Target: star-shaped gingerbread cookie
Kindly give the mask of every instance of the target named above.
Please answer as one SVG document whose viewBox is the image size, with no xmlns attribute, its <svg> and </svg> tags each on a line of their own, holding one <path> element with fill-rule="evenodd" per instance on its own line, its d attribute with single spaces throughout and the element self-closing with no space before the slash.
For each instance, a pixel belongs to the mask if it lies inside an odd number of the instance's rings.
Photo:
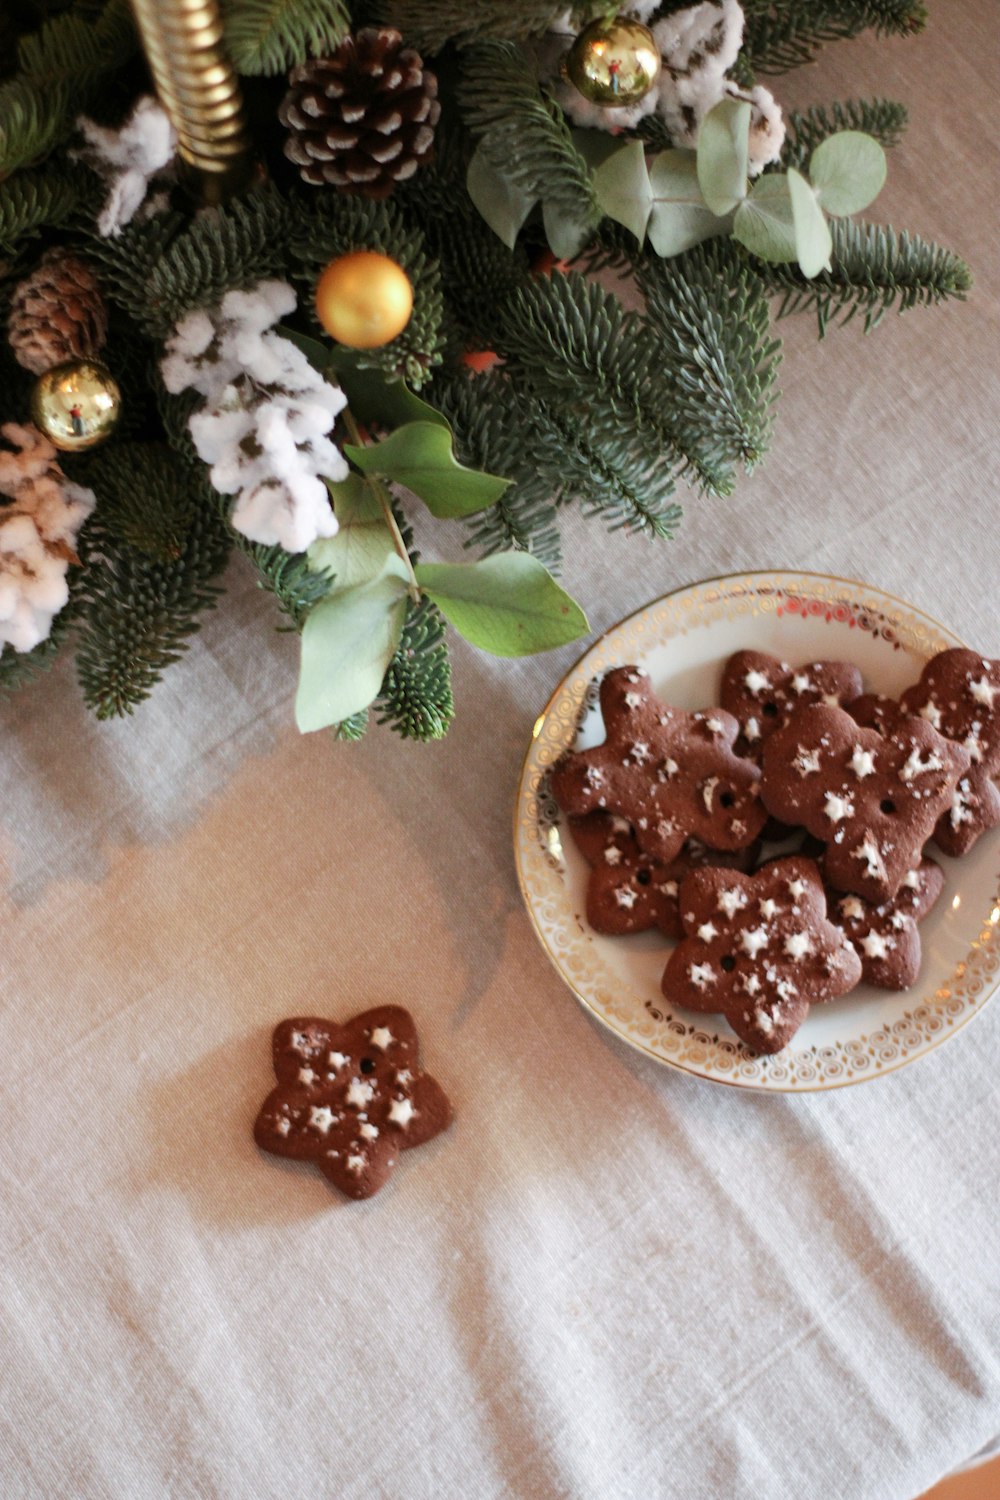
<svg viewBox="0 0 1000 1500">
<path fill-rule="evenodd" d="M 798 824 L 824 843 L 823 868 L 828 882 L 840 891 L 852 892 L 877 905 L 890 899 L 919 857 L 939 817 L 950 804 L 956 785 L 969 767 L 969 753 L 946 739 L 922 718 L 906 718 L 886 736 L 859 726 L 847 712 L 837 708 L 814 706 L 800 710 L 768 740 L 764 754 L 761 795 L 769 812 L 787 823 Z"/>
<path fill-rule="evenodd" d="M 379 1190 L 396 1166 L 400 1153 L 426 1142 L 446 1128 L 452 1119 L 451 1105 L 437 1082 L 419 1068 L 417 1032 L 411 1014 L 399 1006 L 382 1006 L 367 1011 L 342 1024 L 315 1017 L 293 1018 L 278 1024 L 273 1037 L 273 1062 L 278 1084 L 263 1104 L 254 1127 L 255 1140 L 263 1150 L 292 1159 L 313 1161 L 333 1184 L 350 1198 L 367 1198 Z"/>
<path fill-rule="evenodd" d="M 841 930 L 826 917 L 826 897 L 816 864 L 802 855 L 772 861 L 752 875 L 717 869 L 700 869 L 686 876 L 681 888 L 681 915 L 685 936 L 668 960 L 661 984 L 667 1001 L 691 1010 L 724 1014 L 732 1028 L 755 1052 L 774 1053 L 789 1043 L 813 1004 L 830 1000 L 849 992 L 861 978 L 861 962 Z"/>
<path fill-rule="evenodd" d="M 694 837 L 713 849 L 731 851 L 747 847 L 759 834 L 766 816 L 759 798 L 759 769 L 732 751 L 739 725 L 731 715 L 717 708 L 694 714 L 662 703 L 653 693 L 648 674 L 633 665 L 611 670 L 601 682 L 600 699 L 606 734 L 605 742 L 588 750 L 567 752 L 553 769 L 551 784 L 554 797 L 566 814 L 581 815 L 603 809 L 627 818 L 643 851 L 666 864 L 677 857 L 688 838 Z"/>
</svg>

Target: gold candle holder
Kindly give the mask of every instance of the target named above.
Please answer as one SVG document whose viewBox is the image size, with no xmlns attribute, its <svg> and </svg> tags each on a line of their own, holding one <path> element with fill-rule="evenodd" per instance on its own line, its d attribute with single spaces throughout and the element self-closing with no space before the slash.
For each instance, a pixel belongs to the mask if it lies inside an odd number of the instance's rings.
<svg viewBox="0 0 1000 1500">
<path fill-rule="evenodd" d="M 237 76 L 222 47 L 223 29 L 217 0 L 130 0 L 134 16 L 160 101 L 177 132 L 179 155 L 195 179 L 200 198 L 207 202 L 219 202 L 246 183 L 250 167 L 249 145 L 244 122 L 242 100 Z"/>
</svg>

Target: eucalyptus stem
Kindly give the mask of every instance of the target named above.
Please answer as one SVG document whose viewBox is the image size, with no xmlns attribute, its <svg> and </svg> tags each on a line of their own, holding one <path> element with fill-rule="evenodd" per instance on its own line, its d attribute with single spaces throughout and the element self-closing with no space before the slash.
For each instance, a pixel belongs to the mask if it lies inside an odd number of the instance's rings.
<svg viewBox="0 0 1000 1500">
<path fill-rule="evenodd" d="M 376 476 L 367 474 L 362 477 L 378 501 L 386 524 L 391 534 L 395 550 L 403 562 L 407 573 L 409 594 L 414 604 L 419 604 L 421 599 L 421 590 L 415 575 L 406 545 L 393 512 L 388 490 L 382 481 Z M 364 446 L 360 429 L 349 409 L 342 411 L 342 419 L 352 441 L 356 446 Z"/>
</svg>

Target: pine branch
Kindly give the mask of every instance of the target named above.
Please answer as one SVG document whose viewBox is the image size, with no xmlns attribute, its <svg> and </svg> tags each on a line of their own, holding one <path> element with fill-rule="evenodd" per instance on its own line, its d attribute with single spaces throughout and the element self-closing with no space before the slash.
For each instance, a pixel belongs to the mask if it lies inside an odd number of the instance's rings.
<svg viewBox="0 0 1000 1500">
<path fill-rule="evenodd" d="M 0 247 L 8 251 L 20 240 L 38 235 L 45 229 L 63 226 L 94 193 L 95 180 L 78 170 L 70 173 L 62 165 L 19 171 L 0 185 Z"/>
<path fill-rule="evenodd" d="M 78 592 L 83 625 L 77 653 L 78 676 L 87 702 L 100 719 L 127 714 L 148 697 L 163 670 L 182 655 L 189 637 L 199 628 L 197 615 L 214 604 L 219 591 L 211 582 L 224 563 L 230 546 L 220 522 L 208 507 L 191 506 L 184 467 L 174 459 L 165 470 L 162 450 L 143 460 L 146 484 L 179 518 L 189 512 L 191 518 L 180 555 L 168 561 L 156 560 L 119 539 L 102 519 L 102 505 L 110 494 L 100 469 L 90 475 L 99 503 L 80 538 L 84 569 Z"/>
<path fill-rule="evenodd" d="M 504 374 L 495 371 L 474 379 L 456 378 L 434 389 L 435 402 L 453 425 L 457 455 L 464 464 L 509 478 L 515 482 L 490 509 L 468 518 L 469 537 L 466 546 L 479 548 L 486 556 L 504 549 L 530 550 L 550 571 L 558 571 L 561 555 L 552 483 L 533 460 L 521 419 L 511 420 L 511 384 Z"/>
<path fill-rule="evenodd" d="M 757 264 L 758 274 L 771 293 L 781 297 L 778 316 L 810 309 L 816 313 L 820 338 L 836 322 L 846 323 L 858 313 L 863 314 L 866 333 L 877 326 L 886 312 L 895 306 L 901 313 L 917 305 L 935 305 L 951 297 L 963 301 L 973 282 L 969 267 L 951 251 L 903 231 L 897 234 L 892 228 L 844 219 L 830 220 L 833 237 L 832 270 L 807 281 L 796 266 Z"/>
<path fill-rule="evenodd" d="M 602 217 L 587 164 L 574 145 L 564 115 L 550 94 L 541 86 L 528 55 L 510 42 L 483 42 L 465 54 L 458 98 L 464 120 L 494 165 L 523 190 L 577 221 L 596 225 Z"/>
<path fill-rule="evenodd" d="M 419 387 L 442 358 L 444 340 L 442 329 L 444 302 L 439 264 L 427 253 L 420 229 L 407 224 L 400 209 L 391 202 L 374 202 L 332 193 L 312 195 L 296 203 L 290 236 L 280 250 L 291 254 L 303 266 L 298 278 L 308 286 L 310 307 L 317 273 L 333 259 L 356 249 L 374 250 L 391 257 L 403 267 L 415 292 L 413 312 L 405 330 L 385 347 L 362 353 L 357 361 L 362 367 L 379 369 Z"/>
<path fill-rule="evenodd" d="M 180 481 L 176 457 L 164 442 L 117 442 L 88 456 L 85 464 L 74 467 L 73 477 L 95 489 L 99 499 L 101 529 L 117 549 L 125 546 L 157 562 L 172 563 L 184 555 L 188 535 L 194 523 L 198 498 L 191 488 Z"/>
<path fill-rule="evenodd" d="M 771 434 L 780 343 L 771 338 L 769 302 L 744 253 L 733 241 L 717 237 L 669 261 L 649 256 L 637 264 L 637 280 L 647 302 L 647 318 L 654 328 L 676 388 L 674 415 L 680 445 L 697 459 L 700 470 L 722 474 L 740 462 L 749 473 L 765 454 Z"/>
<path fill-rule="evenodd" d="M 425 599 L 419 605 L 409 604 L 400 644 L 388 668 L 376 705 L 379 724 L 388 724 L 401 738 L 427 741 L 444 737 L 454 716 L 449 656 L 444 640 L 445 625 L 435 606 Z"/>
<path fill-rule="evenodd" d="M 301 629 L 309 612 L 329 591 L 331 578 L 328 572 L 311 569 L 305 554 L 290 554 L 277 546 L 267 546 L 249 541 L 238 533 L 234 533 L 235 544 L 253 564 L 258 572 L 258 585 L 272 594 L 279 607 L 297 630 Z"/>
<path fill-rule="evenodd" d="M 245 75 L 269 75 L 280 74 L 311 57 L 327 56 L 351 30 L 351 16 L 346 0 L 226 0 L 224 7 L 225 40 L 228 52 L 238 72 Z"/>
<path fill-rule="evenodd" d="M 0 694 L 12 693 L 34 681 L 53 666 L 70 631 L 74 617 L 72 597 L 70 603 L 56 616 L 49 636 L 28 652 L 16 652 L 9 644 L 0 649 Z"/>
<path fill-rule="evenodd" d="M 285 274 L 289 212 L 284 200 L 272 189 L 264 189 L 186 222 L 179 214 L 165 214 L 127 227 L 115 240 L 92 237 L 87 253 L 102 264 L 104 289 L 119 302 L 146 333 L 156 338 L 165 338 L 179 318 L 191 308 L 214 304 L 230 289 L 246 286 L 267 275 Z"/>
<path fill-rule="evenodd" d="M 871 135 L 887 148 L 897 145 L 908 123 L 908 113 L 904 104 L 883 98 L 838 101 L 829 106 L 814 106 L 804 112 L 793 111 L 786 117 L 787 135 L 781 158 L 782 170 L 792 166 L 804 170 L 815 147 L 834 133 L 847 130 L 858 131 Z"/>
<path fill-rule="evenodd" d="M 854 37 L 869 27 L 879 35 L 910 35 L 922 29 L 926 21 L 926 8 L 922 0 L 743 0 L 746 21 L 741 61 L 752 71 L 766 73 L 783 72 L 812 60 L 826 42 Z"/>
<path fill-rule="evenodd" d="M 351 743 L 359 741 L 365 736 L 369 725 L 369 709 L 364 709 L 335 725 L 332 732 L 335 740 Z"/>
<path fill-rule="evenodd" d="M 543 33 L 567 7 L 548 0 L 476 0 L 472 5 L 466 0 L 388 0 L 385 10 L 389 19 L 416 46 L 428 52 L 437 52 L 450 40 L 461 46 L 488 38 L 522 38 Z M 573 7 L 584 20 L 609 8 L 606 4 L 584 4 Z"/>
</svg>

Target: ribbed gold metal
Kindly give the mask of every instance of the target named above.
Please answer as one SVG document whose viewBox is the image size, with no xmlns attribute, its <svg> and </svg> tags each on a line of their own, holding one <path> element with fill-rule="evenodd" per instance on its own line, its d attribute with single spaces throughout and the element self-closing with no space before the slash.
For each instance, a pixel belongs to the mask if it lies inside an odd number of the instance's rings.
<svg viewBox="0 0 1000 1500">
<path fill-rule="evenodd" d="M 159 99 L 177 131 L 179 153 L 203 201 L 219 202 L 245 183 L 251 163 L 238 78 L 222 47 L 223 30 L 217 0 L 130 0 Z"/>
</svg>

